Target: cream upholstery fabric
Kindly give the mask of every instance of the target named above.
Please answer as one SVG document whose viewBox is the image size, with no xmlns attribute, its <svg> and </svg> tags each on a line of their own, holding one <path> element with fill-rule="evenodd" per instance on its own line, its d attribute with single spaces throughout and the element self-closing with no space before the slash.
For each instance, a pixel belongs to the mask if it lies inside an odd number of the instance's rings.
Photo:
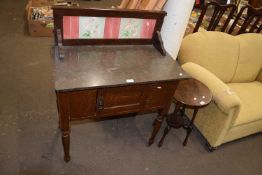
<svg viewBox="0 0 262 175">
<path fill-rule="evenodd" d="M 238 114 L 240 109 L 240 99 L 227 85 L 206 69 L 194 63 L 188 62 L 181 66 L 191 76 L 205 84 L 211 91 L 213 95 L 213 102 L 209 105 L 198 112 L 195 122 L 196 127 L 198 128 L 212 146 L 219 146 L 227 132 L 231 126 L 232 121 L 234 121 Z M 188 116 L 192 117 L 192 113 L 189 113 Z"/>
<path fill-rule="evenodd" d="M 262 34 L 244 34 L 237 36 L 233 36 L 219 32 L 198 32 L 184 38 L 178 57 L 178 61 L 182 64 L 182 68 L 195 79 L 197 79 L 207 85 L 213 94 L 213 102 L 206 107 L 199 110 L 198 115 L 195 120 L 195 125 L 207 140 L 211 146 L 216 147 L 224 143 L 262 131 Z"/>
<path fill-rule="evenodd" d="M 227 133 L 222 143 L 224 143 L 237 139 L 250 135 L 255 133 L 262 132 L 262 120 L 257 121 L 253 122 L 246 124 L 245 124 L 238 126 L 232 127 Z"/>
<path fill-rule="evenodd" d="M 186 62 L 192 62 L 200 65 L 216 75 L 220 79 L 224 82 L 230 82 L 234 75 L 236 68 L 237 64 L 237 60 L 239 52 L 239 47 L 238 40 L 231 36 L 221 32 L 220 33 L 216 32 L 198 32 L 193 34 L 192 34 L 185 37 L 181 46 L 178 57 L 181 64 L 183 64 Z"/>
<path fill-rule="evenodd" d="M 255 82 L 247 83 L 232 83 L 228 84 L 229 87 L 234 90 L 239 97 L 240 98 L 240 102 L 242 107 L 240 112 L 236 120 L 233 125 L 236 126 L 252 122 L 259 120 L 262 120 L 262 83 L 257 81 L 253 81 Z"/>
<path fill-rule="evenodd" d="M 228 113 L 231 109 L 235 107 L 238 108 L 240 107 L 240 100 L 236 93 L 233 92 L 227 85 L 206 69 L 194 63 L 189 62 L 183 65 L 182 64 L 182 68 L 190 75 L 203 83 L 211 90 L 213 97 L 214 102 L 218 105 L 223 112 Z"/>
<path fill-rule="evenodd" d="M 216 147 L 224 143 L 224 139 L 227 135 L 227 134 L 231 127 L 232 121 L 237 113 L 236 108 L 234 108 L 226 114 L 227 113 L 222 112 L 214 102 L 211 102 L 207 107 L 203 108 L 198 111 L 197 116 L 194 123 L 195 125 L 202 134 L 207 140 L 211 146 Z M 186 112 L 187 116 L 192 117 L 193 110 L 187 110 Z"/>
<path fill-rule="evenodd" d="M 257 78 L 257 82 L 258 81 L 262 82 L 262 68 Z"/>
<path fill-rule="evenodd" d="M 234 76 L 232 81 L 230 82 L 249 82 L 254 81 L 262 68 L 262 36 L 261 34 L 249 33 L 250 34 L 246 34 L 240 35 L 236 37 L 239 43 L 239 56 L 237 68 Z"/>
</svg>

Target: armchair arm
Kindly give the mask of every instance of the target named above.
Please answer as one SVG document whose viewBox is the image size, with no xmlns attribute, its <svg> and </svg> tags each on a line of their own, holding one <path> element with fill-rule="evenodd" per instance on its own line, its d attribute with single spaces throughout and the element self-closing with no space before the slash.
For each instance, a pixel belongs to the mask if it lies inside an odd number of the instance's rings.
<svg viewBox="0 0 262 175">
<path fill-rule="evenodd" d="M 184 64 L 183 63 L 182 67 L 184 70 L 186 72 L 194 78 L 202 82 L 203 83 L 209 88 L 213 95 L 213 100 L 217 105 L 223 112 L 228 114 L 231 110 L 231 109 L 236 108 L 238 112 L 240 105 L 240 100 L 236 93 L 231 89 L 222 81 L 209 71 L 201 66 L 191 62 L 189 62 Z"/>
</svg>

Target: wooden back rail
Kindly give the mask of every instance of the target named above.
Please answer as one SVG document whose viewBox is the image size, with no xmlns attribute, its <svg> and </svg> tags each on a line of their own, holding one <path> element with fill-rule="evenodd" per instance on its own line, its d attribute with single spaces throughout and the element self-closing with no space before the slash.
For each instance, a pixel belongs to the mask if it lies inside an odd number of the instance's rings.
<svg viewBox="0 0 262 175">
<path fill-rule="evenodd" d="M 237 33 L 237 34 L 246 33 L 260 33 L 262 29 L 262 8 L 253 8 L 252 6 L 248 5 L 244 6 L 243 6 L 236 17 L 236 18 L 233 23 L 228 32 L 230 34 L 232 33 L 241 18 L 243 18 L 243 12 L 246 10 L 248 10 L 247 16 L 245 18 L 243 23 Z"/>
<path fill-rule="evenodd" d="M 207 4 L 203 7 L 203 8 L 200 15 L 195 27 L 193 31 L 193 33 L 197 32 L 199 29 L 201 25 L 207 10 L 210 6 L 214 6 L 214 10 L 213 14 L 211 18 L 211 20 L 207 28 L 207 31 L 214 31 L 218 25 L 224 13 L 228 10 L 230 12 L 222 28 L 221 27 L 221 32 L 224 32 L 226 29 L 230 21 L 230 20 L 234 14 L 234 13 L 236 9 L 236 5 L 232 4 L 224 5 L 219 5 L 219 4 L 215 2 L 211 2 Z"/>
<path fill-rule="evenodd" d="M 54 20 L 55 42 L 56 46 L 63 46 L 86 45 L 150 45 L 154 45 L 157 50 L 159 50 L 162 55 L 166 55 L 166 52 L 164 48 L 160 33 L 164 19 L 167 13 L 163 11 L 146 11 L 138 10 L 116 9 L 92 9 L 72 7 L 53 7 Z M 109 18 L 114 19 L 121 20 L 121 24 L 119 23 L 117 24 L 122 25 L 122 21 L 124 21 L 128 19 L 132 19 L 137 20 L 141 19 L 144 21 L 150 21 L 153 28 L 149 29 L 152 33 L 152 35 L 147 35 L 147 37 L 132 37 L 126 38 L 122 37 L 103 37 L 91 38 L 69 37 L 65 36 L 65 19 L 73 17 L 90 18 L 94 17 L 104 19 L 104 20 Z M 115 30 L 114 25 L 111 25 L 111 30 L 113 31 Z M 74 27 L 79 27 L 80 32 L 80 27 L 78 23 L 78 25 L 71 25 Z M 148 27 L 150 24 L 146 23 Z M 117 28 L 120 30 L 121 26 Z"/>
</svg>

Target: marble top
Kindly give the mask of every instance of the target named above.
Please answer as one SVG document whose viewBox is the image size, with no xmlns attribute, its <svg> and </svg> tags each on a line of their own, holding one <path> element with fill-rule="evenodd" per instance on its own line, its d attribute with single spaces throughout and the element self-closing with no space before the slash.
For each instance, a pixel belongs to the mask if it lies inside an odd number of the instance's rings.
<svg viewBox="0 0 262 175">
<path fill-rule="evenodd" d="M 73 90 L 114 86 L 134 84 L 141 84 L 153 82 L 170 81 L 180 79 L 184 79 L 189 77 L 181 68 L 178 63 L 169 56 L 162 56 L 152 45 L 124 46 L 73 46 L 63 47 L 65 58 L 58 58 L 58 56 L 54 56 L 54 68 L 55 90 L 58 91 L 69 91 Z"/>
</svg>

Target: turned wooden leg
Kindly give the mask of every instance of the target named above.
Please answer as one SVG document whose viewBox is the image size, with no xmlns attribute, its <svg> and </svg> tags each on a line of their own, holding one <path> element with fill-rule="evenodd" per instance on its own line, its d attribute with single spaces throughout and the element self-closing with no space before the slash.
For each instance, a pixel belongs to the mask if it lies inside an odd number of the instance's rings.
<svg viewBox="0 0 262 175">
<path fill-rule="evenodd" d="M 65 162 L 69 162 L 70 160 L 69 150 L 70 146 L 70 132 L 63 132 L 62 135 L 62 140 L 64 151 L 64 160 Z"/>
<path fill-rule="evenodd" d="M 158 147 L 161 147 L 167 134 L 168 134 L 171 129 L 171 127 L 167 125 L 164 131 L 164 133 L 161 139 L 158 144 Z"/>
<path fill-rule="evenodd" d="M 166 115 L 168 111 L 169 107 L 164 109 L 163 109 L 159 111 L 159 113 L 158 117 L 154 120 L 153 125 L 153 130 L 150 138 L 148 144 L 149 146 L 154 143 L 154 140 L 161 127 L 163 121 L 166 116 Z"/>
<path fill-rule="evenodd" d="M 70 116 L 68 108 L 68 101 L 67 94 L 65 93 L 57 93 L 57 97 L 59 116 L 59 124 L 62 134 L 62 141 L 64 152 L 64 159 L 66 162 L 70 161 L 69 149 L 70 147 L 70 128 L 69 121 L 70 123 L 69 116 Z"/>
<path fill-rule="evenodd" d="M 198 108 L 195 108 L 194 111 L 192 119 L 189 126 L 187 128 L 187 134 L 185 139 L 183 143 L 183 146 L 186 146 L 188 141 L 189 136 L 192 131 L 193 126 L 196 115 L 198 111 Z"/>
<path fill-rule="evenodd" d="M 158 116 L 157 120 L 156 118 L 153 124 L 153 130 L 150 138 L 148 144 L 149 146 L 153 144 L 154 142 L 155 137 L 157 134 L 161 126 L 164 119 L 164 116 Z"/>
</svg>

